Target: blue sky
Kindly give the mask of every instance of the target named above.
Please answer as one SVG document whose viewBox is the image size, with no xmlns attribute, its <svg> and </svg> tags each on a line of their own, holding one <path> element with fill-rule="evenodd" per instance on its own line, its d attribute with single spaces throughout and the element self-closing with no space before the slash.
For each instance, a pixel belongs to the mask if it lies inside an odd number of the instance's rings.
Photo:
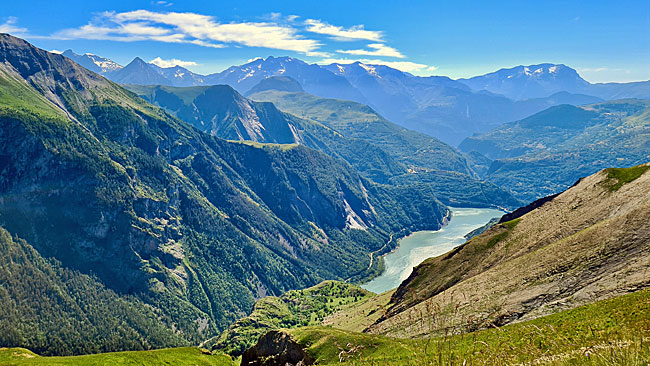
<svg viewBox="0 0 650 366">
<path fill-rule="evenodd" d="M 316 63 L 360 60 L 371 63 L 381 63 L 420 75 L 445 75 L 453 78 L 468 77 L 522 64 L 563 63 L 576 69 L 587 80 L 593 82 L 650 80 L 650 1 L 435 1 L 309 1 L 42 1 L 6 1 L 0 9 L 0 30 L 25 38 L 41 48 L 61 51 L 70 48 L 79 53 L 89 52 L 112 59 L 124 65 L 137 55 L 147 61 L 156 60 L 160 65 L 180 64 L 196 72 L 207 74 L 259 57 L 288 55 Z"/>
</svg>

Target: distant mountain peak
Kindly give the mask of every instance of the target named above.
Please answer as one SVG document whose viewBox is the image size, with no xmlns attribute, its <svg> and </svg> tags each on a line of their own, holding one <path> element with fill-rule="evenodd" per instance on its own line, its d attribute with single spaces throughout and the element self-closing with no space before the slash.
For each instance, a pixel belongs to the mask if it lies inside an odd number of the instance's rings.
<svg viewBox="0 0 650 366">
<path fill-rule="evenodd" d="M 563 64 L 557 64 L 543 63 L 545 64 L 531 65 L 525 66 L 521 65 L 511 69 L 502 69 L 496 72 L 507 72 L 511 70 L 513 71 L 517 71 L 527 76 L 539 77 L 543 77 L 546 75 L 557 75 L 561 73 L 565 73 L 578 75 L 577 71 Z"/>
<path fill-rule="evenodd" d="M 129 65 L 134 64 L 147 64 L 148 66 L 148 63 L 144 61 L 144 60 L 139 57 L 135 57 L 129 64 Z"/>
<path fill-rule="evenodd" d="M 484 90 L 518 100 L 547 97 L 560 91 L 567 91 L 571 93 L 583 93 L 585 88 L 590 84 L 581 77 L 576 70 L 563 64 L 542 63 L 533 65 L 521 65 L 510 68 L 505 68 L 483 75 L 461 80 L 472 89 L 476 91 Z"/>
<path fill-rule="evenodd" d="M 303 62 L 304 61 L 288 56 L 282 56 L 276 57 L 272 56 L 268 56 L 267 59 L 263 60 L 266 62 L 271 61 L 290 62 L 297 61 Z"/>
<path fill-rule="evenodd" d="M 62 55 L 74 61 L 84 67 L 94 72 L 104 75 L 117 71 L 124 67 L 115 62 L 107 58 L 102 57 L 91 53 L 86 53 L 82 55 L 76 53 L 70 49 L 68 49 L 62 53 Z"/>
</svg>

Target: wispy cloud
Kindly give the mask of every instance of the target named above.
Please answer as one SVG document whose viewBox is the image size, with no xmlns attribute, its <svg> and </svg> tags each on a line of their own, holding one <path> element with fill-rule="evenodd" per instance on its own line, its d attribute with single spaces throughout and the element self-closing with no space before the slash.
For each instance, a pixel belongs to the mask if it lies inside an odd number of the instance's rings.
<svg viewBox="0 0 650 366">
<path fill-rule="evenodd" d="M 182 44 L 193 44 L 204 47 L 220 48 L 229 47 L 256 47 L 296 52 L 307 56 L 324 59 L 319 63 L 351 63 L 357 61 L 370 64 L 385 65 L 409 72 L 422 72 L 433 71 L 432 66 L 406 61 L 406 56 L 397 49 L 386 45 L 383 39 L 384 33 L 378 30 L 366 30 L 363 24 L 346 27 L 334 25 L 322 20 L 310 19 L 302 21 L 295 15 L 284 16 L 280 13 L 271 13 L 263 16 L 254 21 L 221 22 L 214 16 L 190 12 L 172 12 L 145 10 L 135 10 L 124 12 L 108 11 L 98 14 L 86 24 L 75 28 L 64 29 L 51 34 L 49 38 L 66 40 L 83 39 L 117 41 L 121 42 L 152 41 Z M 338 41 L 368 41 L 367 47 L 358 49 L 340 49 L 336 51 L 327 39 Z M 151 61 L 161 67 L 178 66 L 195 66 L 195 64 L 183 64 L 188 61 L 175 59 L 169 60 L 158 58 Z M 341 54 L 364 57 L 360 59 L 335 58 L 334 52 Z M 166 6 L 171 2 L 153 0 L 155 5 Z M 379 59 L 385 57 L 403 59 L 400 61 L 387 61 Z M 15 20 L 11 19 L 9 25 L 14 24 Z"/>
<path fill-rule="evenodd" d="M 600 72 L 609 71 L 609 68 L 605 67 L 599 67 L 595 68 L 583 68 L 577 70 L 580 72 Z"/>
<path fill-rule="evenodd" d="M 21 35 L 27 33 L 27 28 L 20 27 L 16 26 L 18 19 L 15 17 L 8 17 L 5 23 L 1 24 L 0 25 L 0 33 L 8 33 L 14 35 Z"/>
<path fill-rule="evenodd" d="M 373 31 L 365 30 L 363 25 L 357 25 L 346 29 L 340 26 L 335 26 L 321 20 L 307 19 L 305 22 L 306 30 L 313 33 L 328 35 L 338 40 L 366 40 L 378 42 L 381 42 L 383 38 L 383 32 L 379 31 Z"/>
<path fill-rule="evenodd" d="M 60 39 L 97 39 L 130 42 L 134 41 L 149 40 L 172 43 L 189 43 L 209 47 L 223 47 L 228 44 L 252 47 L 260 47 L 298 52 L 308 55 L 320 55 L 317 50 L 321 45 L 318 41 L 306 38 L 299 34 L 296 29 L 271 22 L 242 22 L 220 23 L 212 16 L 186 12 L 157 12 L 145 10 L 122 12 L 104 12 L 87 24 L 78 28 L 66 29 L 55 33 L 52 37 Z"/>
<path fill-rule="evenodd" d="M 373 50 L 362 49 L 344 50 L 337 50 L 338 53 L 366 56 L 381 56 L 401 58 L 405 58 L 405 56 L 396 49 L 385 45 L 381 43 L 372 43 L 367 46 Z"/>
<path fill-rule="evenodd" d="M 371 65 L 383 65 L 406 72 L 415 72 L 434 71 L 436 68 L 433 66 L 406 61 L 388 61 L 377 59 L 344 59 L 326 58 L 316 63 L 325 65 L 334 63 L 345 64 L 350 64 L 356 62 L 360 62 L 364 64 Z"/>
<path fill-rule="evenodd" d="M 166 1 L 160 0 L 162 1 L 156 1 L 155 4 L 159 6 L 168 7 L 173 6 L 174 4 L 174 3 Z"/>
<path fill-rule="evenodd" d="M 167 68 L 177 66 L 186 67 L 195 66 L 199 65 L 195 62 L 191 61 L 185 61 L 177 59 L 168 59 L 166 60 L 159 57 L 158 57 L 154 59 L 149 62 L 151 63 L 158 66 L 162 68 Z"/>
</svg>

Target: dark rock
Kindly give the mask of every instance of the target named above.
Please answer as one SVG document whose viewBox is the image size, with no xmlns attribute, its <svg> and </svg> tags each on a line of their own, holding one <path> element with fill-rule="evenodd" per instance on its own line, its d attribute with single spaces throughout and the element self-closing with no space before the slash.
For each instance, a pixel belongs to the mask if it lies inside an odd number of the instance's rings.
<svg viewBox="0 0 650 366">
<path fill-rule="evenodd" d="M 306 353 L 304 349 L 287 333 L 280 331 L 270 331 L 260 338 L 256 345 L 243 352 L 241 366 L 284 366 L 311 365 L 314 363 L 314 359 Z"/>
</svg>

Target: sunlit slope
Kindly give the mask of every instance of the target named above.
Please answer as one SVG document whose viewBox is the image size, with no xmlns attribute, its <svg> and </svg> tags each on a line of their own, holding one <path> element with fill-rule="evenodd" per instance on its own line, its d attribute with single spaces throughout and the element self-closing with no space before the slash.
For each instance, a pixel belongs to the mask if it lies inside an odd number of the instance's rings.
<svg viewBox="0 0 650 366">
<path fill-rule="evenodd" d="M 641 289 L 650 285 L 650 279 L 647 275 L 650 264 L 650 200 L 650 166 L 643 165 L 625 169 L 607 169 L 583 179 L 573 187 L 538 208 L 518 217 L 511 217 L 449 253 L 426 261 L 414 269 L 412 275 L 395 291 L 385 317 L 370 328 L 370 332 L 406 337 L 414 337 L 443 332 L 448 328 L 475 329 L 506 324 L 531 318 Z M 412 321 L 426 313 L 422 322 Z M 441 323 L 436 317 L 446 318 Z"/>
</svg>

